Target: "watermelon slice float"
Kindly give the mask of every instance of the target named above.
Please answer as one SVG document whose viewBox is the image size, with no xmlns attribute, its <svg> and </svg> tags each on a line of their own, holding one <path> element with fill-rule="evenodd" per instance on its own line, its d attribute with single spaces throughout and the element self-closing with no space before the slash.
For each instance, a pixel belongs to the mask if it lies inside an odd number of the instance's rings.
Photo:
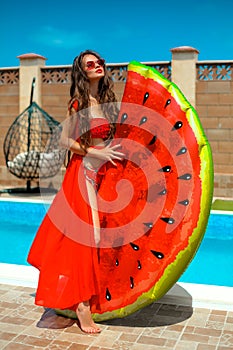
<svg viewBox="0 0 233 350">
<path fill-rule="evenodd" d="M 171 288 L 185 270 L 197 251 L 206 229 L 212 201 L 213 183 L 213 170 L 211 150 L 195 110 L 189 103 L 175 84 L 166 79 L 154 69 L 134 61 L 129 64 L 127 80 L 118 119 L 115 142 L 122 144 L 122 150 L 126 155 L 124 161 L 118 162 L 117 166 L 108 169 L 98 194 L 100 207 L 100 217 L 102 225 L 101 244 L 99 255 L 100 287 L 99 304 L 93 311 L 93 318 L 97 321 L 126 316 L 159 299 Z M 75 313 L 69 310 L 55 310 L 59 313 L 71 317 L 75 317 Z"/>
</svg>

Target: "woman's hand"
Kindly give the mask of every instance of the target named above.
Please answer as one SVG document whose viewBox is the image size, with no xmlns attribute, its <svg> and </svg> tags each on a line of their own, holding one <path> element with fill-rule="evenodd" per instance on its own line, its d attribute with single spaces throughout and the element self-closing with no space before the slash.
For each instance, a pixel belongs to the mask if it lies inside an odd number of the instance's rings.
<svg viewBox="0 0 233 350">
<path fill-rule="evenodd" d="M 116 166 L 117 164 L 113 161 L 116 160 L 123 160 L 121 159 L 125 156 L 124 153 L 118 151 L 116 150 L 122 146 L 120 144 L 112 146 L 110 144 L 102 148 L 92 147 L 90 147 L 87 149 L 87 153 L 86 157 L 90 157 L 99 159 L 105 161 L 109 161 L 114 165 Z"/>
</svg>

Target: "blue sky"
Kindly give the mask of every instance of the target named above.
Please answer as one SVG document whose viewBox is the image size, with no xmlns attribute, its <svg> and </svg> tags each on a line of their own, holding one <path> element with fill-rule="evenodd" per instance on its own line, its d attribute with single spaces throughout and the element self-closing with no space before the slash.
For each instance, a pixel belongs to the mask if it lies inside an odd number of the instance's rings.
<svg viewBox="0 0 233 350">
<path fill-rule="evenodd" d="M 0 9 L 1 13 L 0 28 L 0 67 L 19 66 L 18 55 L 31 52 L 40 54 L 47 58 L 46 65 L 71 65 L 74 57 L 87 48 L 96 50 L 109 62 L 127 62 L 133 60 L 144 62 L 153 61 L 171 61 L 170 49 L 176 47 L 185 45 L 195 47 L 200 51 L 199 60 L 233 60 L 233 23 L 232 19 L 233 7 L 233 0 L 159 0 L 135 1 L 119 0 L 115 1 L 107 0 L 98 1 L 90 0 L 60 1 L 46 0 L 34 1 L 30 0 L 13 1 L 8 0 L 1 2 Z"/>
</svg>

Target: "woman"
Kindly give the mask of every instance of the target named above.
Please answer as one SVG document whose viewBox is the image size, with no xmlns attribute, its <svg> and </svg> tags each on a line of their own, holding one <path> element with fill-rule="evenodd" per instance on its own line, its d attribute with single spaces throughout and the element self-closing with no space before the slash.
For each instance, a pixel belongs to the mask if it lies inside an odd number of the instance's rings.
<svg viewBox="0 0 233 350">
<path fill-rule="evenodd" d="M 97 203 L 97 193 L 106 168 L 109 164 L 116 165 L 115 160 L 121 160 L 124 155 L 118 151 L 119 145 L 111 145 L 111 140 L 114 135 L 114 123 L 116 119 L 116 98 L 112 88 L 112 82 L 108 76 L 104 60 L 95 52 L 87 50 L 74 59 L 71 78 L 72 82 L 70 90 L 71 99 L 69 105 L 69 115 L 63 127 L 61 143 L 73 153 L 72 157 L 68 165 L 61 189 L 56 196 L 38 231 L 29 253 L 28 262 L 40 270 L 38 285 L 35 303 L 46 307 L 65 309 L 67 308 L 75 310 L 80 323 L 80 328 L 87 333 L 97 333 L 101 330 L 93 321 L 91 315 L 91 307 L 95 304 L 95 310 L 98 309 L 98 248 L 100 240 L 100 226 Z"/>
</svg>

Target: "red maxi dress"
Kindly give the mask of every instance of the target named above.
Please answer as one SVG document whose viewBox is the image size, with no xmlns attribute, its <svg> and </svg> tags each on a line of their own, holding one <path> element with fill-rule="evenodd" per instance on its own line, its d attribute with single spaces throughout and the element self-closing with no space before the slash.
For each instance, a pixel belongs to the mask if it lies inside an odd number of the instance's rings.
<svg viewBox="0 0 233 350">
<path fill-rule="evenodd" d="M 78 304 L 83 301 L 90 300 L 91 309 L 98 311 L 99 275 L 98 250 L 94 241 L 94 235 L 92 213 L 92 209 L 89 203 L 86 182 L 94 180 L 95 184 L 99 185 L 103 176 L 103 167 L 99 172 L 95 173 L 95 178 L 91 179 L 92 174 L 85 168 L 82 155 L 73 154 L 70 162 L 67 168 L 61 188 L 55 197 L 38 230 L 29 252 L 28 258 L 28 262 L 40 271 L 38 285 L 36 293 L 35 304 L 46 307 L 64 309 L 71 309 L 75 310 Z M 101 138 L 107 135 L 109 131 L 109 124 L 106 124 L 106 119 L 100 118 L 94 118 L 91 122 L 91 136 Z"/>
</svg>

